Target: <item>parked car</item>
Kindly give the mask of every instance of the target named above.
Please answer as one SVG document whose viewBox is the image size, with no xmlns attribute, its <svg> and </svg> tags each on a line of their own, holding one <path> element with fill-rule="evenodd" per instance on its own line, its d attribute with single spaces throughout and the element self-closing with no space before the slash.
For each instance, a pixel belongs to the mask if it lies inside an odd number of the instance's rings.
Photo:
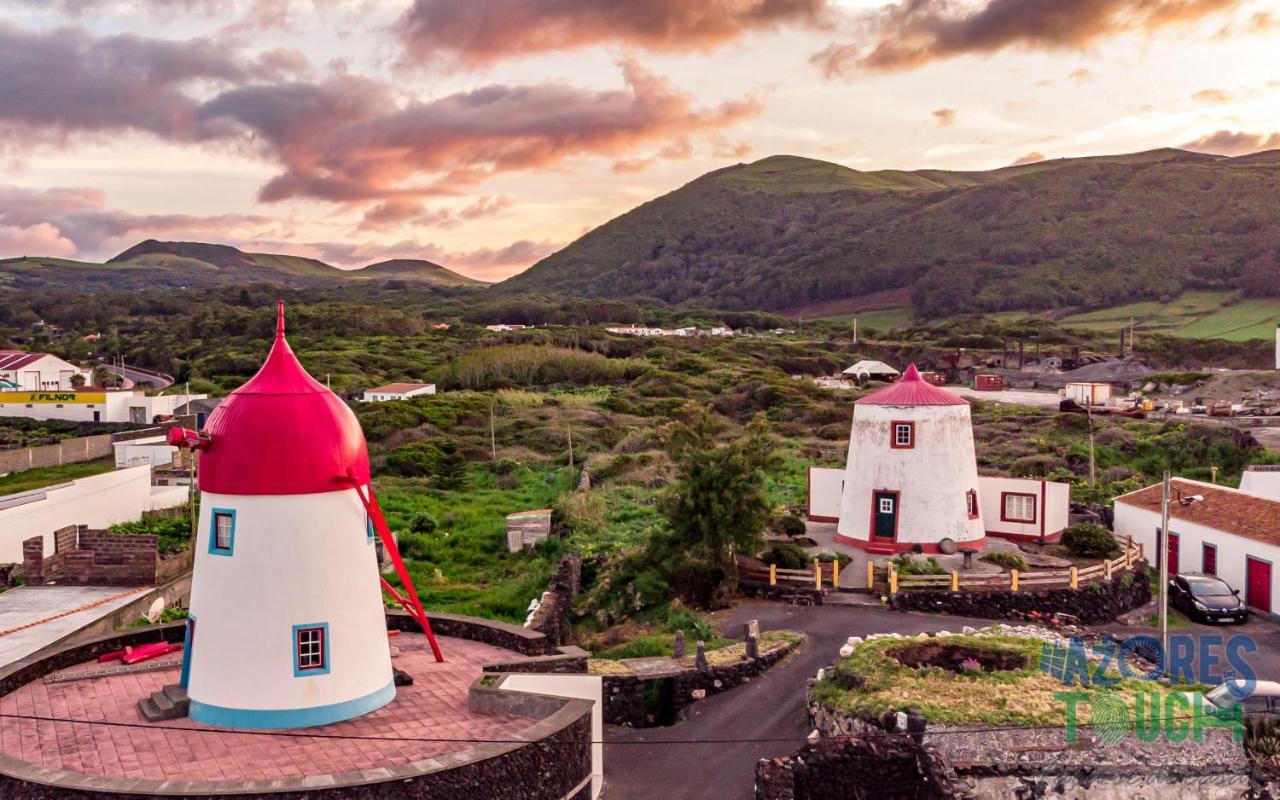
<svg viewBox="0 0 1280 800">
<path fill-rule="evenodd" d="M 1197 573 L 1184 573 L 1170 577 L 1170 605 L 1181 610 L 1193 619 L 1205 622 L 1245 622 L 1250 611 L 1239 596 L 1238 590 L 1234 590 L 1224 581 L 1216 576 Z"/>
</svg>

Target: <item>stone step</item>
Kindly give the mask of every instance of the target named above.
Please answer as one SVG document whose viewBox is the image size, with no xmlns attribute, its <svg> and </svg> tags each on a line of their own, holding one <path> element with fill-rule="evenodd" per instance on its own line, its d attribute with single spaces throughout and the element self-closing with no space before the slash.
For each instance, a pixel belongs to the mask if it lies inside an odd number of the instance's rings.
<svg viewBox="0 0 1280 800">
<path fill-rule="evenodd" d="M 161 722 L 188 717 L 190 702 L 183 687 L 176 685 L 170 685 L 159 691 L 153 692 L 150 696 L 139 701 L 138 707 L 145 720 L 152 722 Z"/>
<path fill-rule="evenodd" d="M 176 705 L 170 697 L 162 691 L 158 691 L 153 693 L 149 698 L 152 703 L 161 713 L 167 713 L 175 709 Z"/>
<path fill-rule="evenodd" d="M 171 684 L 165 686 L 161 691 L 175 703 L 188 702 L 188 697 L 185 687 L 179 684 Z"/>
</svg>

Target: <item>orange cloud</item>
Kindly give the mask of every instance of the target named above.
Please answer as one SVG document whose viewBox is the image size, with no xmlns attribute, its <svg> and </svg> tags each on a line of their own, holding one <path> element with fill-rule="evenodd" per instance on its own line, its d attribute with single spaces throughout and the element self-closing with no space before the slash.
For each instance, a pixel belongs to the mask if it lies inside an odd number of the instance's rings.
<svg viewBox="0 0 1280 800">
<path fill-rule="evenodd" d="M 931 114 L 938 127 L 947 127 L 953 124 L 958 113 L 956 109 L 944 107 L 932 111 Z"/>
<path fill-rule="evenodd" d="M 1046 160 L 1046 157 L 1041 153 L 1037 151 L 1032 151 L 1015 160 L 1010 166 L 1019 166 L 1037 163 Z"/>
<path fill-rule="evenodd" d="M 1197 102 L 1209 104 L 1217 104 L 1226 103 L 1232 101 L 1235 97 L 1234 93 L 1230 91 L 1221 89 L 1210 88 L 1197 91 L 1191 95 L 1191 99 Z"/>
<path fill-rule="evenodd" d="M 1183 149 L 1219 155 L 1238 156 L 1280 148 L 1280 133 L 1262 134 L 1258 133 L 1238 132 L 1222 129 L 1181 145 Z"/>
<path fill-rule="evenodd" d="M 395 26 L 411 58 L 424 62 L 444 54 L 470 66 L 483 66 L 508 57 L 556 51 L 602 43 L 624 44 L 665 51 L 707 50 L 755 30 L 773 30 L 788 24 L 825 26 L 833 13 L 831 0 L 601 0 L 416 0 Z"/>
<path fill-rule="evenodd" d="M 977 7 L 944 0 L 906 0 L 863 15 L 863 21 L 873 32 L 867 41 L 831 45 L 810 59 L 830 78 L 862 70 L 889 71 L 917 68 L 931 62 L 968 54 L 988 54 L 1009 48 L 1052 50 L 1083 48 L 1103 39 L 1131 31 L 1154 31 L 1168 26 L 1186 23 L 1241 6 L 1245 0 L 989 0 Z"/>
<path fill-rule="evenodd" d="M 267 147 L 267 154 L 281 162 L 285 170 L 262 188 L 259 199 L 270 202 L 295 197 L 309 197 L 339 202 L 420 198 L 455 193 L 494 174 L 545 167 L 579 156 L 627 157 L 638 147 L 655 142 L 677 142 L 691 134 L 716 131 L 759 113 L 762 104 L 752 97 L 699 108 L 692 96 L 633 62 L 622 62 L 624 90 L 586 91 L 559 84 L 524 86 L 492 85 L 420 103 L 400 104 L 385 87 L 365 79 L 339 75 L 319 84 L 252 85 L 226 91 L 200 107 L 199 118 L 203 123 L 240 126 L 248 138 Z"/>
</svg>

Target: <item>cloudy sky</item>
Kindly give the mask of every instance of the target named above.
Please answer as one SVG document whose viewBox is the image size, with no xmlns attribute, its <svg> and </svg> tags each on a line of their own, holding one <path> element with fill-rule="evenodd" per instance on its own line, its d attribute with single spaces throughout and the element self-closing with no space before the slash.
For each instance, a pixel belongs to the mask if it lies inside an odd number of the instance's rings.
<svg viewBox="0 0 1280 800">
<path fill-rule="evenodd" d="M 1272 0 L 783 0 L 0 0 L 0 254 L 103 259 L 143 238 L 193 239 L 320 257 L 344 267 L 392 257 L 421 257 L 491 281 L 510 275 L 611 217 L 714 168 L 782 152 L 825 159 L 859 169 L 912 168 L 986 169 L 1021 161 L 1177 146 L 1233 156 L 1280 145 L 1280 5 Z"/>
</svg>

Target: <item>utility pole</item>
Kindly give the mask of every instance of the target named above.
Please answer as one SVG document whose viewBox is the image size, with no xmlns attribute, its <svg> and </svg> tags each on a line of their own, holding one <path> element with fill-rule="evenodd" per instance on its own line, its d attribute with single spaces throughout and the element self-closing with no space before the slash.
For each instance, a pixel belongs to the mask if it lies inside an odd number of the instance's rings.
<svg viewBox="0 0 1280 800">
<path fill-rule="evenodd" d="M 1089 485 L 1091 490 L 1096 489 L 1096 471 L 1095 448 L 1094 426 L 1092 417 L 1091 404 L 1086 404 L 1089 434 Z"/>
<path fill-rule="evenodd" d="M 857 321 L 856 316 L 853 320 L 853 343 L 856 345 L 858 342 Z"/>
<path fill-rule="evenodd" d="M 1168 603 L 1169 563 L 1169 529 L 1171 490 L 1171 473 L 1166 469 L 1163 474 L 1161 527 L 1159 533 L 1158 555 L 1160 563 L 1159 568 L 1159 624 L 1162 649 L 1161 659 L 1162 673 L 1168 675 Z"/>
<path fill-rule="evenodd" d="M 568 452 L 569 466 L 569 490 L 572 492 L 575 488 L 573 483 L 574 475 L 574 460 L 571 423 L 567 423 Z"/>
</svg>

